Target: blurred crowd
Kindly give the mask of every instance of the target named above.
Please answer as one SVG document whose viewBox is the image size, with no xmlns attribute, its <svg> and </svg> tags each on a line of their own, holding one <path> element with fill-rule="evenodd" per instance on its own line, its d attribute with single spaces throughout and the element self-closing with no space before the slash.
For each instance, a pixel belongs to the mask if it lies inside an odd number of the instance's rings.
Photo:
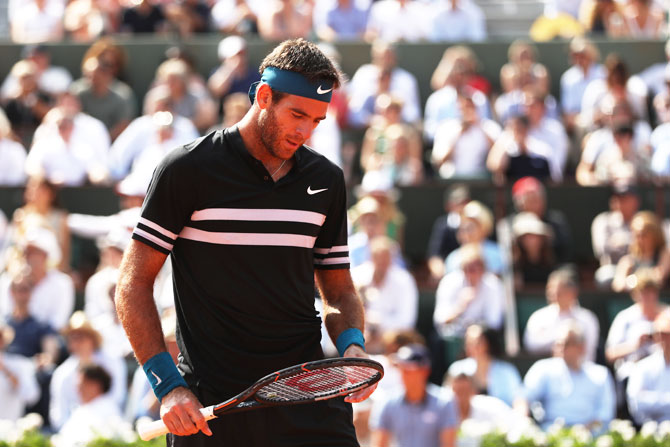
<svg viewBox="0 0 670 447">
<path fill-rule="evenodd" d="M 157 418 L 158 404 L 118 321 L 113 302 L 118 269 L 156 165 L 167 152 L 212 131 L 234 125 L 249 110 L 248 87 L 261 77 L 248 57 L 248 41 L 302 37 L 315 40 L 337 64 L 344 58 L 333 43 L 370 42 L 370 57 L 333 96 L 327 116 L 307 143 L 344 169 L 354 200 L 349 210 L 351 274 L 366 308 L 367 351 L 386 365 L 386 376 L 371 401 L 355 406 L 355 424 L 363 445 L 465 445 L 456 433 L 465 419 L 505 426 L 580 424 L 597 434 L 615 416 L 631 418 L 635 424 L 670 419 L 670 312 L 661 298 L 670 277 L 669 222 L 643 206 L 640 188 L 666 184 L 670 173 L 670 43 L 665 47 L 666 58 L 636 74 L 618 54 L 601 55 L 591 38 L 663 39 L 668 31 L 666 6 L 653 0 L 589 0 L 549 1 L 529 33 L 534 40 L 568 39 L 570 66 L 564 73 L 549 73 L 531 40 L 512 41 L 497 80 L 481 75 L 477 52 L 466 43 L 488 39 L 484 13 L 474 0 L 131 0 L 13 0 L 8 3 L 12 39 L 24 48 L 0 87 L 0 186 L 24 187 L 23 205 L 6 217 L 0 210 L 0 401 L 0 419 L 16 420 L 28 411 L 42 414 L 48 431 L 59 434 L 62 445 L 75 445 L 114 421 Z M 142 33 L 187 37 L 200 33 L 224 33 L 217 49 L 219 63 L 204 74 L 196 69 L 195 56 L 178 46 L 169 48 L 159 66 L 143 67 L 155 76 L 143 98 L 127 81 L 128 58 L 115 36 Z M 547 185 L 609 186 L 609 209 L 595 216 L 590 227 L 594 267 L 586 283 L 576 256 L 569 216 L 552 206 L 547 197 Z M 415 186 L 446 179 L 443 214 L 434 222 L 420 276 L 415 261 L 403 257 L 406 217 L 398 206 L 399 187 Z M 546 294 L 547 303 L 526 321 L 520 351 L 534 362 L 525 374 L 505 354 L 505 333 L 516 290 Z M 59 189 L 80 186 L 112 187 L 119 198 L 119 213 L 107 216 L 77 215 L 59 206 Z M 398 64 L 396 42 L 448 42 L 441 60 L 426 60 L 432 93 L 422 104 L 416 75 Z M 630 305 L 616 315 L 608 331 L 601 330 L 598 316 L 578 304 L 582 287 L 631 296 Z M 155 296 L 171 355 L 178 356 L 169 261 L 155 284 Z M 86 42 L 80 78 L 52 62 L 48 42 Z M 472 198 L 468 183 L 510 187 L 514 208 L 507 216 Z M 77 270 L 71 261 L 73 236 L 95 241 L 99 263 L 94 273 Z M 435 290 L 432 331 L 418 333 L 419 289 Z M 560 78 L 560 91 L 551 93 L 551 78 Z M 324 335 L 324 351 L 334 353 Z"/>
</svg>

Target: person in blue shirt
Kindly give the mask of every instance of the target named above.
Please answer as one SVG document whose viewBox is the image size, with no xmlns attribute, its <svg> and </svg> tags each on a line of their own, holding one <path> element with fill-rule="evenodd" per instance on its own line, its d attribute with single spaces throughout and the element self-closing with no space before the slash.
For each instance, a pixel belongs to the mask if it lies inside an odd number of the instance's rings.
<svg viewBox="0 0 670 447">
<path fill-rule="evenodd" d="M 374 403 L 369 421 L 372 431 L 371 447 L 387 447 L 393 445 L 408 447 L 454 447 L 458 423 L 458 415 L 453 397 L 442 388 L 427 382 L 431 371 L 429 350 L 421 344 L 412 344 L 399 348 L 394 359 L 400 373 L 404 387 L 396 393 L 390 394 L 387 400 Z"/>
<path fill-rule="evenodd" d="M 616 404 L 614 384 L 609 370 L 605 367 L 585 360 L 585 339 L 581 326 L 569 320 L 562 326 L 554 347 L 555 357 L 540 360 L 531 366 L 524 379 L 526 405 L 533 409 L 533 416 L 545 428 L 561 419 L 567 426 L 582 424 L 596 433 L 607 426 L 614 417 Z M 518 405 L 519 409 L 529 410 Z"/>
</svg>

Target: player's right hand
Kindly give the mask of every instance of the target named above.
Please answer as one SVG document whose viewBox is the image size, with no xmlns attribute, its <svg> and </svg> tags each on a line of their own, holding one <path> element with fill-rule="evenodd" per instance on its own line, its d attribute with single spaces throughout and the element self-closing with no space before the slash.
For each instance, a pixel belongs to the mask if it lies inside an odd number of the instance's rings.
<svg viewBox="0 0 670 447">
<path fill-rule="evenodd" d="M 189 389 L 182 387 L 177 387 L 164 396 L 161 405 L 160 412 L 161 418 L 171 433 L 180 436 L 188 436 L 201 431 L 207 436 L 211 436 L 212 433 L 204 417 L 200 411 L 202 405 L 194 394 Z"/>
</svg>

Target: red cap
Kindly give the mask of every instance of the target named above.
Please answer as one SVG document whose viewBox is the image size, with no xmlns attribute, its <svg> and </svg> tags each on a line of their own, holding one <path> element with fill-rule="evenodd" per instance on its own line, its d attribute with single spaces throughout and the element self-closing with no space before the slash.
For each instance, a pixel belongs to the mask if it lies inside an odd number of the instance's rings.
<svg viewBox="0 0 670 447">
<path fill-rule="evenodd" d="M 512 195 L 517 196 L 528 192 L 537 191 L 543 191 L 543 185 L 537 178 L 528 176 L 520 179 L 515 182 L 512 188 Z"/>
</svg>

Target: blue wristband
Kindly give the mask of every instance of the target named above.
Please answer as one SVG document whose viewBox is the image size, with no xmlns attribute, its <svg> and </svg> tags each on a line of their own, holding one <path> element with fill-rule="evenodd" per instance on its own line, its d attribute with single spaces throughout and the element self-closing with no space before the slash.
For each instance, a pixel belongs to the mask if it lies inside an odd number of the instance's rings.
<svg viewBox="0 0 670 447">
<path fill-rule="evenodd" d="M 362 333 L 359 329 L 355 328 L 349 328 L 342 332 L 338 337 L 336 341 L 336 347 L 338 351 L 340 356 L 343 356 L 345 351 L 350 345 L 354 344 L 358 345 L 363 349 L 365 349 L 365 342 L 364 337 Z"/>
<path fill-rule="evenodd" d="M 155 394 L 159 401 L 174 388 L 182 386 L 187 388 L 188 386 L 176 367 L 170 354 L 166 352 L 162 352 L 150 358 L 142 367 L 148 379 Z"/>
</svg>

